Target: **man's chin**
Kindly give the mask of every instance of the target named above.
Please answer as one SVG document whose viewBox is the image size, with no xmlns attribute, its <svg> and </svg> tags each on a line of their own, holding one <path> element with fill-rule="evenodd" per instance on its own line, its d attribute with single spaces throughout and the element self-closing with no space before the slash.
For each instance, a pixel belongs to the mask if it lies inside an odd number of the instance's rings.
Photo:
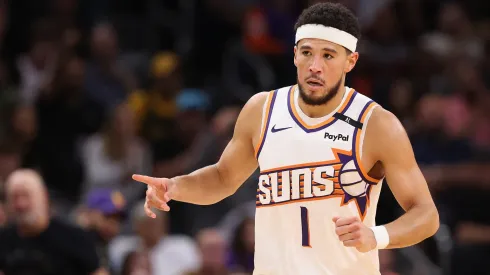
<svg viewBox="0 0 490 275">
<path fill-rule="evenodd" d="M 324 94 L 325 92 L 325 87 L 323 86 L 319 86 L 306 84 L 305 89 L 310 93 L 317 95 Z"/>
</svg>

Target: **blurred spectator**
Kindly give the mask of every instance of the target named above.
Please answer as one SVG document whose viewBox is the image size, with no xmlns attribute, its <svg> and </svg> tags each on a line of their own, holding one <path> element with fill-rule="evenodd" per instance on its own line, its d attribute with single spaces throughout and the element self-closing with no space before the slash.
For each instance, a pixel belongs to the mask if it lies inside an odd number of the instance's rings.
<svg viewBox="0 0 490 275">
<path fill-rule="evenodd" d="M 474 117 L 479 118 L 475 120 L 470 133 L 470 138 L 476 148 L 477 154 L 479 159 L 486 160 L 490 159 L 490 113 L 487 109 L 490 103 L 490 92 L 489 95 L 484 96 L 477 104 L 474 111 Z"/>
<path fill-rule="evenodd" d="M 22 155 L 20 150 L 12 145 L 7 143 L 2 143 L 4 144 L 0 144 L 0 198 L 2 198 L 4 194 L 4 185 L 7 178 L 11 173 L 20 167 Z"/>
<path fill-rule="evenodd" d="M 254 268 L 254 249 L 255 245 L 254 224 L 254 219 L 246 218 L 236 229 L 231 246 L 231 250 L 229 255 L 228 264 L 229 269 L 234 272 L 243 272 L 252 273 Z"/>
<path fill-rule="evenodd" d="M 155 55 L 152 59 L 150 67 L 150 86 L 148 90 L 136 90 L 128 97 L 128 102 L 135 113 L 136 126 L 141 134 L 150 144 L 152 148 L 153 157 L 156 162 L 174 157 L 183 149 L 176 132 L 177 122 L 177 110 L 176 98 L 182 88 L 182 74 L 180 61 L 178 56 L 172 52 L 162 52 Z"/>
<path fill-rule="evenodd" d="M 393 69 L 399 69 L 406 62 L 406 58 L 408 54 L 408 47 L 405 42 L 402 34 L 398 31 L 400 27 L 400 23 L 398 19 L 394 5 L 387 5 L 387 6 L 379 10 L 372 23 L 368 27 L 366 31 L 366 37 L 364 37 L 362 46 L 360 50 L 369 61 L 370 66 L 374 66 L 377 72 L 382 74 L 390 72 L 394 73 Z"/>
<path fill-rule="evenodd" d="M 8 117 L 11 120 L 7 122 L 5 132 L 5 136 L 3 137 L 3 141 L 11 146 L 18 148 L 22 150 L 23 154 L 27 154 L 31 148 L 34 140 L 36 138 L 38 131 L 37 117 L 35 111 L 32 106 L 28 105 L 16 105 Z"/>
<path fill-rule="evenodd" d="M 422 164 L 449 163 L 459 162 L 471 159 L 471 150 L 469 142 L 465 138 L 448 137 L 444 127 L 444 111 L 446 108 L 446 99 L 441 96 L 432 95 L 425 96 L 419 101 L 416 116 L 417 126 L 416 131 L 411 137 L 414 151 L 418 161 Z"/>
<path fill-rule="evenodd" d="M 88 97 L 82 84 L 85 72 L 85 64 L 79 57 L 72 56 L 60 59 L 53 81 L 45 86 L 36 102 L 36 108 L 39 124 L 39 132 L 34 144 L 35 159 L 25 164 L 30 167 L 38 167 L 47 183 L 50 191 L 56 191 L 60 199 L 67 200 L 74 204 L 80 195 L 83 178 L 83 170 L 82 161 L 79 154 L 79 144 L 80 140 L 98 130 L 102 120 L 103 114 L 102 107 Z"/>
<path fill-rule="evenodd" d="M 122 270 L 120 275 L 151 275 L 152 271 L 148 255 L 147 253 L 133 251 L 127 254 L 123 262 Z"/>
<path fill-rule="evenodd" d="M 364 63 L 368 70 L 376 74 L 370 74 L 372 88 L 367 95 L 375 98 L 378 102 L 384 106 L 388 105 L 387 99 L 389 98 L 389 93 L 392 83 L 391 79 L 404 72 L 409 52 L 409 46 L 404 40 L 404 35 L 399 31 L 400 24 L 394 4 L 390 4 L 378 10 L 372 23 L 366 27 L 366 31 L 359 43 L 359 51 L 362 57 L 360 63 Z"/>
<path fill-rule="evenodd" d="M 481 40 L 476 35 L 472 23 L 467 16 L 467 15 L 460 5 L 454 2 L 446 2 L 442 8 L 438 16 L 438 30 L 423 36 L 421 39 L 422 46 L 431 53 L 440 58 L 449 58 L 450 61 L 454 55 L 462 55 L 477 60 L 483 56 L 483 45 Z"/>
<path fill-rule="evenodd" d="M 85 87 L 90 97 L 106 108 L 111 108 L 125 100 L 129 92 L 135 88 L 136 83 L 130 71 L 118 62 L 120 53 L 119 50 L 117 34 L 113 26 L 108 23 L 101 23 L 93 28 L 90 39 L 91 57 L 87 70 L 85 81 Z"/>
<path fill-rule="evenodd" d="M 6 109 L 10 108 L 13 105 L 17 104 L 19 100 L 18 92 L 16 87 L 14 87 L 10 72 L 7 65 L 0 56 L 0 117 L 3 118 L 6 114 L 4 113 Z M 0 137 L 4 135 L 2 127 L 0 127 Z M 1 46 L 1 40 L 0 42 L 0 48 Z"/>
<path fill-rule="evenodd" d="M 394 267 L 395 263 L 394 254 L 393 250 L 381 250 L 379 251 L 380 269 L 381 275 L 400 275 L 400 274 L 394 271 Z"/>
<path fill-rule="evenodd" d="M 3 199 L 4 198 L 0 199 L 0 229 L 4 227 L 6 224 L 8 219 L 5 211 L 5 207 Z"/>
<path fill-rule="evenodd" d="M 7 181 L 6 189 L 8 214 L 13 224 L 0 231 L 0 269 L 5 275 L 42 274 L 104 274 L 100 267 L 95 248 L 93 243 L 83 231 L 63 223 L 49 215 L 49 203 L 47 191 L 39 174 L 31 170 L 17 170 L 11 174 Z"/>
<path fill-rule="evenodd" d="M 255 217 L 256 203 L 253 201 L 248 200 L 248 201 L 237 206 L 230 210 L 227 214 L 223 216 L 218 225 L 220 229 L 228 243 L 232 243 L 235 233 L 236 229 L 242 224 L 243 220 L 248 219 L 254 219 Z"/>
<path fill-rule="evenodd" d="M 241 38 L 241 24 L 243 17 L 242 5 L 235 6 L 236 1 L 220 0 L 205 0 L 203 1 L 196 1 L 196 10 L 198 10 L 194 19 L 194 39 L 195 43 L 193 47 L 194 50 L 190 57 L 191 61 L 189 71 L 193 83 L 215 85 L 221 78 L 222 69 L 221 54 L 225 52 L 229 41 Z"/>
<path fill-rule="evenodd" d="M 16 61 L 16 68 L 20 75 L 20 97 L 23 103 L 32 104 L 36 99 L 40 91 L 51 79 L 55 70 L 57 57 L 56 46 L 53 35 L 53 24 L 48 20 L 39 20 L 34 26 L 31 43 L 27 53 L 18 57 Z"/>
<path fill-rule="evenodd" d="M 413 85 L 411 81 L 407 79 L 398 79 L 394 81 L 394 82 L 390 90 L 389 97 L 389 103 L 388 107 L 398 118 L 404 126 L 407 132 L 411 133 L 413 130 L 413 112 L 415 100 L 415 96 L 413 89 Z"/>
<path fill-rule="evenodd" d="M 126 202 L 123 196 L 120 192 L 107 189 L 97 189 L 99 190 L 94 190 L 88 194 L 86 201 L 76 213 L 77 224 L 86 230 L 90 232 L 96 245 L 99 258 L 101 262 L 101 265 L 109 269 L 108 249 L 108 245 L 120 232 L 122 219 L 126 216 L 124 210 L 126 206 Z"/>
<path fill-rule="evenodd" d="M 211 229 L 204 229 L 197 234 L 196 239 L 200 249 L 202 260 L 201 267 L 197 271 L 189 273 L 188 275 L 225 275 L 230 274 L 226 266 L 226 258 L 227 244 L 225 240 L 218 230 Z"/>
<path fill-rule="evenodd" d="M 192 150 L 198 143 L 199 139 L 206 131 L 207 115 L 210 105 L 209 97 L 205 92 L 199 89 L 185 89 L 176 97 L 177 115 L 176 120 L 179 122 L 174 130 L 177 139 L 181 145 L 183 150 L 173 158 L 165 161 L 157 162 L 154 174 L 160 175 L 166 177 L 171 177 L 181 174 L 195 155 L 192 154 Z M 201 146 L 199 150 L 203 149 Z"/>
<path fill-rule="evenodd" d="M 167 234 L 168 230 L 168 218 L 166 213 L 161 211 L 156 212 L 157 217 L 154 219 L 148 217 L 144 210 L 144 200 L 134 206 L 131 212 L 131 219 L 136 236 L 120 236 L 113 240 L 109 248 L 110 258 L 110 262 L 116 272 L 121 270 L 122 263 L 124 258 L 127 253 L 134 251 L 149 253 L 149 260 L 152 267 L 152 274 L 157 274 L 180 275 L 191 270 L 196 270 L 200 264 L 200 259 L 198 250 L 193 240 L 186 236 Z"/>
<path fill-rule="evenodd" d="M 219 159 L 224 149 L 233 136 L 234 125 L 241 109 L 231 106 L 220 109 L 211 120 L 209 126 L 197 139 L 188 150 L 185 151 L 181 158 L 175 159 L 175 164 L 180 166 L 182 173 L 189 173 L 197 169 L 216 163 Z M 173 224 L 179 223 L 172 228 L 178 231 L 190 235 L 194 235 L 202 229 L 215 226 L 219 223 L 228 212 L 236 206 L 249 201 L 256 193 L 256 183 L 258 179 L 257 173 L 254 173 L 248 180 L 244 182 L 234 195 L 227 198 L 215 204 L 207 206 L 201 206 L 177 203 L 173 201 L 171 214 Z M 182 219 L 182 216 L 194 215 L 194 219 Z M 238 217 L 240 223 L 243 217 Z"/>
<path fill-rule="evenodd" d="M 261 0 L 259 4 L 249 8 L 245 15 L 244 22 L 243 38 L 245 45 L 250 52 L 265 54 L 283 54 L 290 49 L 291 42 L 294 41 L 294 37 L 293 28 L 296 14 L 293 11 L 293 1 L 287 0 Z M 291 28 L 283 28 L 288 25 Z"/>
<path fill-rule="evenodd" d="M 132 180 L 131 175 L 135 173 L 142 174 L 147 174 L 151 172 L 151 156 L 144 142 L 137 137 L 135 132 L 133 115 L 128 106 L 124 103 L 115 107 L 110 115 L 103 130 L 93 135 L 86 140 L 82 147 L 82 157 L 85 169 L 84 195 L 95 189 L 103 188 L 107 188 L 121 191 L 130 205 L 144 196 L 145 186 Z"/>
</svg>

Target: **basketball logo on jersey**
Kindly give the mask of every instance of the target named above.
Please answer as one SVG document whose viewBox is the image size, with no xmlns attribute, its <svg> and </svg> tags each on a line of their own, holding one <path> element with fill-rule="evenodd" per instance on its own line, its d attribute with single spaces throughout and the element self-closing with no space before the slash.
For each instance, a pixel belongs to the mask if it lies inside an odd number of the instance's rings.
<svg viewBox="0 0 490 275">
<path fill-rule="evenodd" d="M 356 203 L 361 219 L 365 216 L 369 202 L 369 194 L 372 186 L 372 182 L 367 182 L 358 171 L 356 164 L 351 152 L 332 149 L 336 158 L 329 161 L 303 164 L 262 171 L 259 180 L 256 203 L 257 207 L 275 206 L 287 203 L 302 201 L 336 198 L 341 198 L 340 206 L 347 205 L 351 200 Z"/>
</svg>

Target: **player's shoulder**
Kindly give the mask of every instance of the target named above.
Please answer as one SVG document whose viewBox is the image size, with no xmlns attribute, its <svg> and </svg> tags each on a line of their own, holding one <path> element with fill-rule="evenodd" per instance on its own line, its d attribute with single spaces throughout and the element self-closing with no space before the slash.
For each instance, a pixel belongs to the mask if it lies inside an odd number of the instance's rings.
<svg viewBox="0 0 490 275">
<path fill-rule="evenodd" d="M 270 92 L 262 91 L 252 96 L 246 103 L 244 108 L 246 108 L 246 107 L 255 109 L 256 108 L 261 108 L 266 102 L 270 94 Z"/>
<path fill-rule="evenodd" d="M 399 134 L 401 132 L 405 133 L 404 128 L 397 116 L 391 112 L 379 105 L 377 105 L 373 110 L 371 116 L 369 120 L 368 127 L 372 130 L 379 134 L 383 134 L 384 136 L 388 136 Z"/>
<path fill-rule="evenodd" d="M 275 95 L 281 94 L 288 93 L 291 87 L 294 87 L 294 85 L 292 86 L 287 86 L 279 88 L 269 91 L 263 91 L 256 94 L 251 97 L 248 101 L 246 105 L 250 105 L 252 109 L 253 108 L 263 108 L 267 101 L 272 99 Z"/>
<path fill-rule="evenodd" d="M 373 155 L 377 160 L 386 160 L 393 152 L 398 152 L 398 148 L 403 144 L 407 144 L 409 143 L 407 134 L 400 120 L 391 112 L 378 105 L 374 108 L 368 121 L 366 126 L 366 132 L 364 140 L 364 149 L 365 153 Z"/>
</svg>

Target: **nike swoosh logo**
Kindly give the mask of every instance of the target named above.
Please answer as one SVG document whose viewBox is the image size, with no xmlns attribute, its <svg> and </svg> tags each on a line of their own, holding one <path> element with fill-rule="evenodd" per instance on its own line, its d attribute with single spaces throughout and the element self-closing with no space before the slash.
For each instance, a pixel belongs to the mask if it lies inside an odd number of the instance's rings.
<svg viewBox="0 0 490 275">
<path fill-rule="evenodd" d="M 274 133 L 285 130 L 292 128 L 293 127 L 278 128 L 276 130 L 275 126 L 276 128 L 276 125 L 274 125 L 271 130 L 272 133 Z"/>
</svg>

